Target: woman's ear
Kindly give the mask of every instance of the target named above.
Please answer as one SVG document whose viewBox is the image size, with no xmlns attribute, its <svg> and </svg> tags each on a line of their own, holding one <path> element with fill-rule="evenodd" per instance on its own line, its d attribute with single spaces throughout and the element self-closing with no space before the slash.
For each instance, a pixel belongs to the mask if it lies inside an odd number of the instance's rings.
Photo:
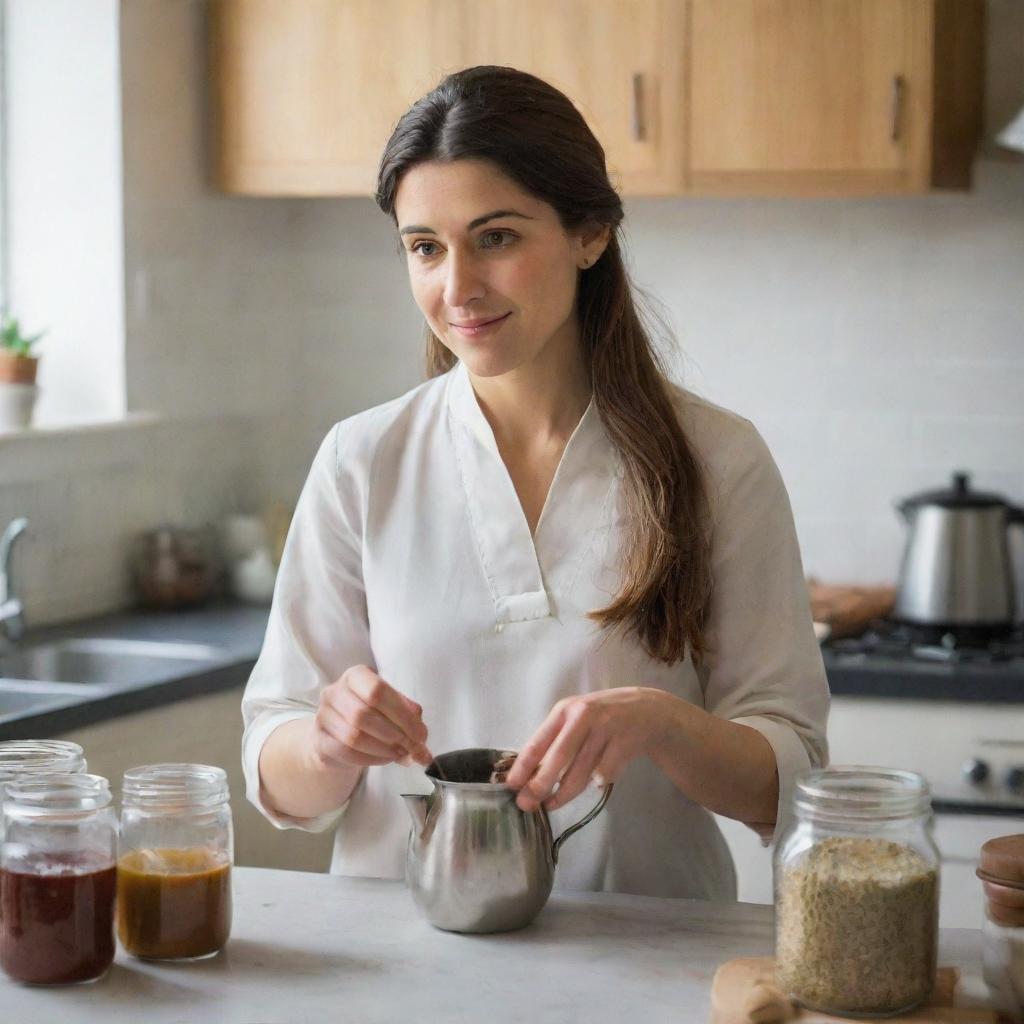
<svg viewBox="0 0 1024 1024">
<path fill-rule="evenodd" d="M 611 226 L 606 224 L 599 224 L 591 222 L 581 228 L 577 237 L 578 241 L 578 265 L 583 269 L 587 269 L 595 263 L 603 253 L 609 242 L 611 234 Z"/>
</svg>

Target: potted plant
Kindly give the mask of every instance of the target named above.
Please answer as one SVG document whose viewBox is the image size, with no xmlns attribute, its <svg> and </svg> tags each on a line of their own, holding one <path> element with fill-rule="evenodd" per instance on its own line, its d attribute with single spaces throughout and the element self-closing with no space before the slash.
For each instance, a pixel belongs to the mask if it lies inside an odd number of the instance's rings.
<svg viewBox="0 0 1024 1024">
<path fill-rule="evenodd" d="M 42 335 L 24 336 L 17 319 L 5 315 L 0 326 L 0 430 L 24 428 L 30 424 L 33 409 L 39 389 L 36 383 L 36 375 L 39 359 L 32 354 L 32 348 Z"/>
</svg>

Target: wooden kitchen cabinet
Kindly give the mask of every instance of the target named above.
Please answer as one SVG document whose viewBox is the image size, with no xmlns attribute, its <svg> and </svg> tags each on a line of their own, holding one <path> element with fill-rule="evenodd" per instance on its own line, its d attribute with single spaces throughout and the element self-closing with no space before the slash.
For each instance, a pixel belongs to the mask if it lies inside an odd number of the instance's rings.
<svg viewBox="0 0 1024 1024">
<path fill-rule="evenodd" d="M 573 99 L 604 148 L 612 181 L 627 194 L 677 194 L 683 190 L 683 148 L 682 115 L 684 61 L 679 58 L 686 48 L 685 4 L 675 0 L 494 0 L 477 0 L 468 32 L 472 63 L 513 66 L 547 80 Z"/>
<path fill-rule="evenodd" d="M 625 191 L 655 194 L 681 191 L 683 135 L 678 130 L 683 65 L 677 53 L 684 40 L 684 6 L 674 0 L 410 0 L 219 0 L 213 8 L 211 56 L 217 106 L 218 138 L 218 184 L 226 192 L 267 195 L 331 195 L 372 194 L 381 152 L 394 124 L 408 106 L 450 71 L 476 64 L 501 64 L 530 71 L 560 87 L 579 105 L 605 148 L 611 171 Z"/>
<path fill-rule="evenodd" d="M 983 0 L 690 0 L 688 187 L 693 192 L 735 194 L 829 194 L 924 192 L 933 187 L 968 187 L 971 161 L 981 130 Z"/>
<path fill-rule="evenodd" d="M 288 0 L 216 0 L 212 8 L 211 51 L 217 126 L 217 181 L 225 192 L 260 195 L 372 195 L 382 147 L 401 112 L 449 71 L 474 64 L 500 63 L 530 71 L 560 87 L 579 106 L 604 146 L 612 178 L 624 194 L 836 194 L 925 192 L 934 187 L 967 187 L 981 123 L 983 0 Z"/>
<path fill-rule="evenodd" d="M 217 139 L 217 183 L 224 192 L 257 195 L 371 195 L 374 190 L 378 163 L 387 138 L 401 113 L 447 71 L 466 64 L 466 10 L 471 0 L 218 0 L 211 7 L 210 35 Z"/>
</svg>

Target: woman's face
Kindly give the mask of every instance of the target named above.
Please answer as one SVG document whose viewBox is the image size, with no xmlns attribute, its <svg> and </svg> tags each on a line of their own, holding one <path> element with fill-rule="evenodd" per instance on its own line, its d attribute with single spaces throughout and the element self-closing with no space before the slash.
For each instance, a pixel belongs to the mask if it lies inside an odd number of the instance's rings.
<svg viewBox="0 0 1024 1024">
<path fill-rule="evenodd" d="M 413 166 L 401 179 L 394 208 L 407 261 L 413 295 L 435 335 L 477 376 L 494 377 L 529 365 L 554 347 L 573 347 L 579 342 L 575 309 L 578 272 L 586 259 L 595 260 L 606 244 L 607 231 L 566 232 L 553 207 L 529 194 L 488 161 L 464 159 L 446 163 L 428 162 Z"/>
</svg>

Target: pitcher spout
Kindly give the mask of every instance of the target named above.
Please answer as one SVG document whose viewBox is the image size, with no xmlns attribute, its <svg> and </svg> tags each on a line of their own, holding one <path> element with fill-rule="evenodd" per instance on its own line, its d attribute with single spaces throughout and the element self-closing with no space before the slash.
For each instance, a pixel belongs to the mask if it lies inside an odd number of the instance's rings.
<svg viewBox="0 0 1024 1024">
<path fill-rule="evenodd" d="M 417 835 L 421 835 L 425 829 L 429 797 L 421 794 L 400 794 L 405 802 L 413 822 L 414 830 Z"/>
</svg>

